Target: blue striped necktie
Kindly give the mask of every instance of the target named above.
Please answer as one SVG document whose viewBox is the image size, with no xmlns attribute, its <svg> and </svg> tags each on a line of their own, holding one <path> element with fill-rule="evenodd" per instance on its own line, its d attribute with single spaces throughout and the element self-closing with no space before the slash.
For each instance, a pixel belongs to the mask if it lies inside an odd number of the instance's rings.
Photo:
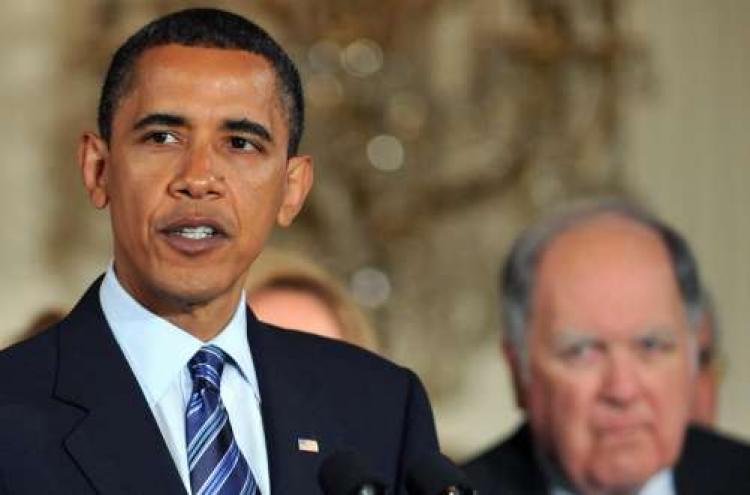
<svg viewBox="0 0 750 495">
<path fill-rule="evenodd" d="M 231 360 L 225 352 L 215 345 L 205 345 L 189 360 L 188 367 L 194 383 L 186 414 L 186 427 L 188 462 L 192 495 L 259 495 L 260 493 L 252 473 L 235 440 L 226 410 L 220 395 L 220 387 L 221 377 L 225 362 Z"/>
</svg>

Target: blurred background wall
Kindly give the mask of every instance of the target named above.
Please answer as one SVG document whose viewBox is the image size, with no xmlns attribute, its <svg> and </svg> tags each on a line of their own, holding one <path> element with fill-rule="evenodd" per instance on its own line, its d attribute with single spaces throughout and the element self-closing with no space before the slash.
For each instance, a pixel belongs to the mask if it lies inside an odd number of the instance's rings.
<svg viewBox="0 0 750 495">
<path fill-rule="evenodd" d="M 304 75 L 309 110 L 304 149 L 316 157 L 316 186 L 308 206 L 292 230 L 276 233 L 274 244 L 303 251 L 345 280 L 380 330 L 389 357 L 418 371 L 429 389 L 444 447 L 459 459 L 495 441 L 517 422 L 506 371 L 500 360 L 495 274 L 512 238 L 538 214 L 566 199 L 607 192 L 633 195 L 683 231 L 694 247 L 719 310 L 725 366 L 719 427 L 750 440 L 750 333 L 745 312 L 750 300 L 750 223 L 747 219 L 750 150 L 746 121 L 750 118 L 750 37 L 750 3 L 743 0 L 426 0 L 201 1 L 255 18 L 288 48 Z M 89 208 L 78 175 L 74 152 L 80 130 L 93 127 L 99 82 L 112 51 L 128 34 L 152 17 L 196 2 L 160 0 L 28 0 L 6 4 L 0 23 L 0 87 L 1 208 L 7 221 L 1 244 L 0 348 L 14 341 L 37 312 L 48 307 L 69 308 L 110 259 L 107 215 Z"/>
</svg>

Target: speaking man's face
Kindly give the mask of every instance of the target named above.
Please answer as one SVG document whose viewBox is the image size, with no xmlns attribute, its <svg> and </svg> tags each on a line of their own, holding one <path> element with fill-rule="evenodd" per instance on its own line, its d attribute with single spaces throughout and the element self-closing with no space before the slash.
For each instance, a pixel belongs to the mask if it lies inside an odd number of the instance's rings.
<svg viewBox="0 0 750 495">
<path fill-rule="evenodd" d="M 692 338 L 667 251 L 655 233 L 631 221 L 612 215 L 601 215 L 553 239 L 541 259 L 538 268 L 529 339 L 529 374 L 524 393 L 525 406 L 535 439 L 545 456 L 559 467 L 569 480 L 584 493 L 600 493 L 638 487 L 659 471 L 673 464 L 680 452 L 689 409 L 694 371 Z"/>
<path fill-rule="evenodd" d="M 95 207 L 109 206 L 112 223 L 116 274 L 127 290 L 152 311 L 165 316 L 192 306 L 216 304 L 219 312 L 237 304 L 248 267 L 260 251 L 274 223 L 289 225 L 300 209 L 312 181 L 309 157 L 287 157 L 288 132 L 286 115 L 279 96 L 276 75 L 267 59 L 243 51 L 171 45 L 147 49 L 137 62 L 133 78 L 115 111 L 110 145 L 91 133 L 83 138 L 80 155 L 84 181 Z"/>
</svg>

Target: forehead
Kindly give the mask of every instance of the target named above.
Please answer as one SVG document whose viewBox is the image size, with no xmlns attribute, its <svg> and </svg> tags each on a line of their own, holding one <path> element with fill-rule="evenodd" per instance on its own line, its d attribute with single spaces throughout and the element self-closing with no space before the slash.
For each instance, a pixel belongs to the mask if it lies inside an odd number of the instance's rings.
<svg viewBox="0 0 750 495">
<path fill-rule="evenodd" d="M 574 227 L 553 239 L 544 252 L 537 268 L 537 282 L 534 295 L 535 312 L 542 312 L 552 328 L 577 327 L 587 330 L 628 331 L 657 326 L 671 327 L 683 323 L 684 309 L 668 252 L 659 235 L 651 229 L 627 218 L 611 215 L 601 215 Z"/>
<path fill-rule="evenodd" d="M 120 109 L 128 103 L 144 106 L 162 106 L 185 111 L 195 110 L 226 109 L 232 106 L 257 110 L 264 109 L 282 112 L 280 94 L 277 75 L 270 62 L 262 56 L 242 50 L 185 46 L 176 44 L 170 44 L 146 49 L 136 62 L 126 91 L 119 105 Z"/>
</svg>

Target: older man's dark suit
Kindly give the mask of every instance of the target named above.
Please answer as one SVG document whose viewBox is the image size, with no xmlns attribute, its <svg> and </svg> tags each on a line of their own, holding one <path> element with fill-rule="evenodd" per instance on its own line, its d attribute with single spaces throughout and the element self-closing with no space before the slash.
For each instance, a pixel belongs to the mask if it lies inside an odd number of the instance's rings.
<svg viewBox="0 0 750 495">
<path fill-rule="evenodd" d="M 185 489 L 143 395 L 102 314 L 96 282 L 66 320 L 41 335 L 0 353 L 0 494 L 185 494 Z M 422 386 L 412 373 L 352 346 L 308 335 L 271 329 L 248 314 L 248 335 L 259 384 L 273 495 L 321 494 L 317 481 L 319 466 L 329 453 L 342 449 L 356 450 L 369 462 L 374 474 L 391 483 L 399 483 L 405 466 L 423 452 L 438 448 L 430 409 Z M 298 449 L 298 438 L 317 440 L 321 453 L 302 452 Z"/>
<path fill-rule="evenodd" d="M 688 429 L 682 454 L 674 470 L 674 478 L 677 495 L 750 495 L 750 446 L 697 427 L 692 427 Z M 533 452 L 532 441 L 528 425 L 523 425 L 509 438 L 465 465 L 464 469 L 482 495 L 550 495 L 549 489 Z"/>
</svg>

